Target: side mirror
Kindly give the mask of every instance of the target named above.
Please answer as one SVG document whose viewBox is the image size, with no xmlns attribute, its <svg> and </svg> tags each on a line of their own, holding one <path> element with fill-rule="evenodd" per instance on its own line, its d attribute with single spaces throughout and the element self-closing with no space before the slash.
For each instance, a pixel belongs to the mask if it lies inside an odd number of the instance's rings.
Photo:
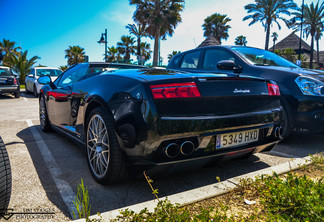
<svg viewBox="0 0 324 222">
<path fill-rule="evenodd" d="M 44 85 L 52 83 L 51 82 L 51 78 L 48 76 L 42 76 L 37 79 L 37 80 L 40 84 Z"/>
<path fill-rule="evenodd" d="M 29 78 L 33 78 L 34 77 L 33 74 L 29 74 L 28 76 Z"/>
<path fill-rule="evenodd" d="M 221 60 L 223 61 L 219 61 L 217 64 L 217 68 L 220 70 L 234 70 L 236 66 L 234 61 L 230 60 Z"/>
</svg>

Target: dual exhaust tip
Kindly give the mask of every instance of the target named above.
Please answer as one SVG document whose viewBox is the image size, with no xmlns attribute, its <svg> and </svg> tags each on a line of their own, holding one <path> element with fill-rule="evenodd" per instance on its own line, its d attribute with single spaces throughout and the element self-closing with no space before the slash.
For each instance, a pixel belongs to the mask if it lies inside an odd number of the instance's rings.
<svg viewBox="0 0 324 222">
<path fill-rule="evenodd" d="M 181 154 L 186 156 L 192 154 L 195 150 L 195 145 L 190 141 L 184 141 L 180 146 L 176 143 L 171 143 L 167 146 L 165 147 L 164 151 L 167 157 L 172 158 L 174 158 Z"/>
</svg>

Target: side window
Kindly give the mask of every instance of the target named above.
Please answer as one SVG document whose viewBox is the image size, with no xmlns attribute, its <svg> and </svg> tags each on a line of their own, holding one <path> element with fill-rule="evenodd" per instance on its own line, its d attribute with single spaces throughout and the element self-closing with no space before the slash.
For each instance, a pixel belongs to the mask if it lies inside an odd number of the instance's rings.
<svg viewBox="0 0 324 222">
<path fill-rule="evenodd" d="M 60 79 L 58 86 L 63 86 L 79 81 L 86 73 L 88 69 L 88 64 L 80 64 L 76 66 L 65 72 Z"/>
<path fill-rule="evenodd" d="M 181 63 L 180 69 L 181 68 L 192 68 L 190 69 L 194 68 L 194 69 L 198 67 L 198 64 L 201 51 L 197 51 L 195 52 L 189 53 L 185 55 Z"/>
<path fill-rule="evenodd" d="M 203 69 L 208 70 L 218 70 L 217 65 L 218 62 L 224 60 L 231 60 L 235 62 L 236 62 L 234 57 L 229 53 L 223 50 L 217 49 L 208 49 L 210 50 L 206 50 L 203 65 Z"/>
<path fill-rule="evenodd" d="M 174 56 L 176 57 L 172 57 L 174 58 L 170 61 L 169 66 L 172 68 L 178 68 L 179 67 L 179 63 L 182 57 L 183 56 Z"/>
</svg>

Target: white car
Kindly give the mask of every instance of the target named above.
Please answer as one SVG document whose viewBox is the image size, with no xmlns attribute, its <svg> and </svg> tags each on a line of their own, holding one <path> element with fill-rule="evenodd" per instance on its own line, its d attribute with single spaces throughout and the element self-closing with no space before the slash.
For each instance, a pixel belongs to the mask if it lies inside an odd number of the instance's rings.
<svg viewBox="0 0 324 222">
<path fill-rule="evenodd" d="M 41 76 L 47 75 L 51 77 L 52 81 L 54 81 L 62 72 L 60 69 L 51 67 L 34 67 L 34 69 L 33 67 L 27 76 L 26 75 L 25 82 L 25 88 L 27 93 L 30 92 L 32 92 L 33 93 L 35 97 L 37 97 L 43 85 L 38 82 L 37 79 Z"/>
</svg>

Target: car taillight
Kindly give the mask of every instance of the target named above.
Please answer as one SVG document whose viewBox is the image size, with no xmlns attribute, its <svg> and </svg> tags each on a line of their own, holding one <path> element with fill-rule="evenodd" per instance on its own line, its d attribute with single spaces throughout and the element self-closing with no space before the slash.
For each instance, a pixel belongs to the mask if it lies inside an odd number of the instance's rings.
<svg viewBox="0 0 324 222">
<path fill-rule="evenodd" d="M 196 84 L 193 82 L 189 82 L 191 83 L 176 83 L 166 84 L 152 85 L 150 86 L 154 99 L 158 99 L 177 98 L 184 98 L 201 97 L 201 95 Z"/>
<path fill-rule="evenodd" d="M 268 91 L 269 95 L 275 96 L 280 95 L 280 93 L 279 86 L 275 84 L 268 83 Z"/>
<path fill-rule="evenodd" d="M 17 79 L 15 77 L 14 79 L 14 83 L 16 86 L 17 82 Z"/>
</svg>

